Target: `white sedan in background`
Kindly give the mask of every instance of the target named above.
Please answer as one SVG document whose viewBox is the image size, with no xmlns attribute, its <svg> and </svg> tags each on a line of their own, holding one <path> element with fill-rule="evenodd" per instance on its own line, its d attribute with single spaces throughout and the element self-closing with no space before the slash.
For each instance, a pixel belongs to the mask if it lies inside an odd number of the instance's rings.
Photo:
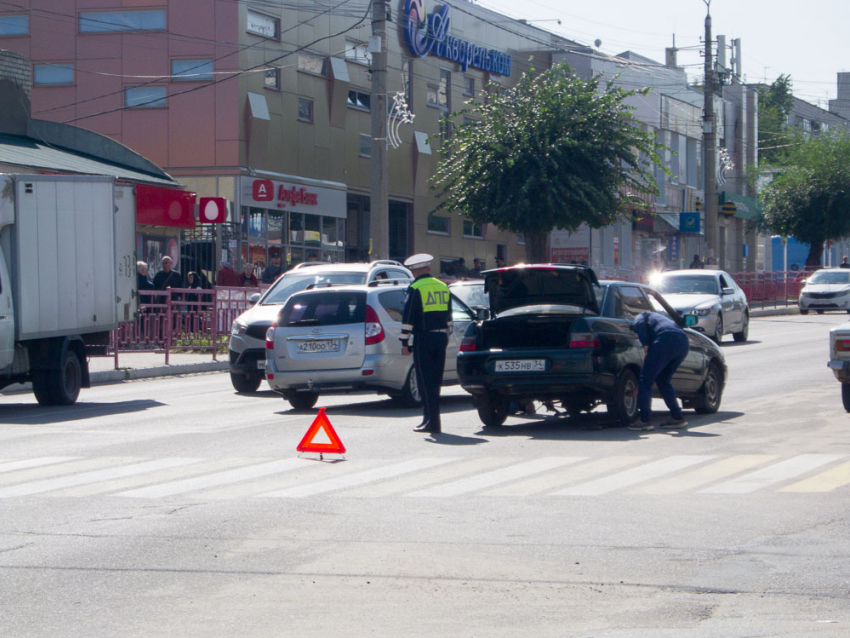
<svg viewBox="0 0 850 638">
<path fill-rule="evenodd" d="M 800 313 L 804 315 L 813 310 L 820 314 L 827 310 L 841 310 L 850 312 L 850 269 L 836 268 L 832 269 L 822 269 L 815 272 L 806 280 L 800 294 L 799 301 Z"/>
</svg>

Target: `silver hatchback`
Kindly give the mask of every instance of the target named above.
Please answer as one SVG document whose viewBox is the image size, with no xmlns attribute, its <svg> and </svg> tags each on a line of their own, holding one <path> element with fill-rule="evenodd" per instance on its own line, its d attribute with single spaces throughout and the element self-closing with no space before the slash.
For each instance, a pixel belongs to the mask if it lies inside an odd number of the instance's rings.
<svg viewBox="0 0 850 638">
<path fill-rule="evenodd" d="M 372 391 L 390 396 L 411 407 L 421 402 L 411 357 L 402 356 L 400 337 L 407 282 L 376 281 L 369 285 L 333 285 L 317 287 L 292 295 L 282 308 L 276 322 L 268 331 L 266 338 L 266 376 L 271 389 L 280 393 L 297 409 L 312 409 L 321 394 Z M 448 344 L 443 385 L 457 384 L 457 355 L 461 339 L 474 315 L 468 307 L 453 296 L 451 303 L 453 333 Z"/>
</svg>

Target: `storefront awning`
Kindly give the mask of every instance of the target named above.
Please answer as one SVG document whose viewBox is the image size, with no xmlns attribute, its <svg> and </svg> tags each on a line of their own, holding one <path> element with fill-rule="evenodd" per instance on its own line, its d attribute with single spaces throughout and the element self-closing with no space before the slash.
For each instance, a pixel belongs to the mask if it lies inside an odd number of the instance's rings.
<svg viewBox="0 0 850 638">
<path fill-rule="evenodd" d="M 192 192 L 171 188 L 144 185 L 138 184 L 136 188 L 136 220 L 138 224 L 194 229 L 196 225 L 194 214 L 194 207 L 196 194 Z"/>
</svg>

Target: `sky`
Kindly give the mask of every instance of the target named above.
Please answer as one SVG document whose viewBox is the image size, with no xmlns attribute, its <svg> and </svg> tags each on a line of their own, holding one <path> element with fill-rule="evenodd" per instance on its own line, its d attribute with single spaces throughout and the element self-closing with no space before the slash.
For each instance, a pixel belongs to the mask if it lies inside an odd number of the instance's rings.
<svg viewBox="0 0 850 638">
<path fill-rule="evenodd" d="M 828 100 L 837 98 L 837 73 L 850 70 L 850 0 L 710 0 L 713 36 L 726 35 L 728 44 L 733 37 L 741 39 L 744 78 L 746 82 L 772 82 L 781 74 L 791 76 L 795 97 L 828 109 Z M 678 48 L 678 64 L 692 74 L 702 74 L 702 40 L 707 6 L 704 0 L 520 0 L 473 0 L 473 2 L 514 18 L 528 20 L 531 24 L 590 46 L 599 38 L 602 42 L 599 50 L 612 56 L 630 50 L 663 63 L 665 58 L 665 48 L 673 45 L 673 34 Z"/>
</svg>

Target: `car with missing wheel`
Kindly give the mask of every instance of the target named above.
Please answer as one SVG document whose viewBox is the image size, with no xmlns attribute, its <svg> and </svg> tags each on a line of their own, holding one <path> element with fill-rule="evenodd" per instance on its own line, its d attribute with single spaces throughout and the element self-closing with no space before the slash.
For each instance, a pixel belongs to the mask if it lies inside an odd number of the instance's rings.
<svg viewBox="0 0 850 638">
<path fill-rule="evenodd" d="M 481 421 L 490 428 L 504 424 L 512 401 L 522 406 L 533 400 L 561 406 L 573 416 L 604 404 L 614 419 L 627 426 L 638 418 L 637 384 L 643 360 L 643 349 L 636 334 L 630 328 L 636 316 L 645 311 L 664 312 L 683 326 L 696 320 L 692 317 L 684 320 L 654 289 L 638 284 L 614 281 L 598 281 L 593 270 L 585 266 L 547 264 L 510 267 L 483 272 L 490 302 L 491 318 L 470 324 L 461 342 L 456 366 L 461 386 L 471 393 Z M 718 411 L 728 371 L 723 353 L 714 342 L 699 332 L 685 327 L 691 349 L 673 377 L 673 384 L 684 406 L 706 415 Z"/>
<path fill-rule="evenodd" d="M 282 274 L 266 292 L 253 298 L 254 305 L 236 318 L 232 325 L 229 346 L 230 375 L 233 387 L 239 392 L 252 392 L 258 389 L 264 377 L 266 352 L 265 339 L 267 330 L 275 321 L 283 305 L 291 295 L 312 286 L 331 284 L 366 284 L 376 281 L 396 281 L 408 283 L 413 281 L 412 273 L 399 262 L 390 260 L 380 260 L 369 263 L 342 263 L 330 264 L 305 262 Z"/>
<path fill-rule="evenodd" d="M 265 366 L 268 385 L 297 409 L 312 409 L 322 394 L 340 394 L 366 391 L 389 395 L 404 405 L 415 406 L 421 403 L 412 357 L 403 355 L 400 341 L 404 304 L 409 282 L 376 280 L 367 285 L 316 284 L 309 289 L 292 295 L 280 309 L 274 325 L 267 329 Z M 457 384 L 457 354 L 461 337 L 474 318 L 472 311 L 453 296 L 450 305 L 453 330 L 447 349 L 443 385 Z"/>
<path fill-rule="evenodd" d="M 718 270 L 689 269 L 660 273 L 651 278 L 650 285 L 664 296 L 670 305 L 683 316 L 691 315 L 696 318 L 694 329 L 710 337 L 719 344 L 725 334 L 732 334 L 735 341 L 744 342 L 748 340 L 750 319 L 748 301 L 745 293 L 728 273 Z"/>
<path fill-rule="evenodd" d="M 800 293 L 798 302 L 801 315 L 807 315 L 811 310 L 821 314 L 828 310 L 834 310 L 850 312 L 850 269 L 841 268 L 819 269 L 806 279 Z"/>
</svg>

